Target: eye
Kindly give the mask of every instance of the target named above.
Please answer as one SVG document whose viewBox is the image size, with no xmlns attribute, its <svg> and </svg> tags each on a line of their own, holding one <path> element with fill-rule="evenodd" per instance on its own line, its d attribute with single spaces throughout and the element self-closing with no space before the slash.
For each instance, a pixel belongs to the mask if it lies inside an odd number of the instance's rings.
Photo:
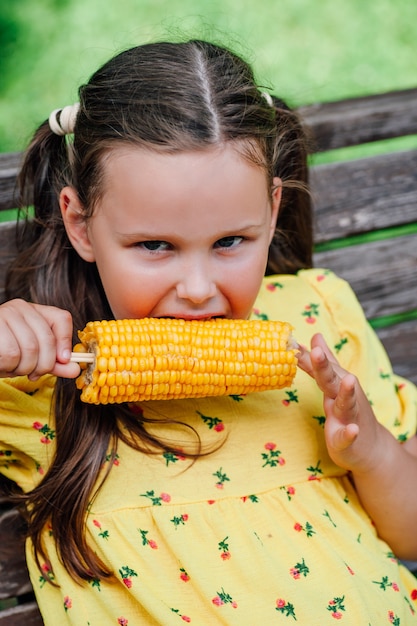
<svg viewBox="0 0 417 626">
<path fill-rule="evenodd" d="M 215 247 L 220 248 L 228 249 L 233 248 L 237 246 L 243 241 L 243 237 L 237 236 L 228 236 L 220 239 L 215 243 Z"/>
<path fill-rule="evenodd" d="M 167 250 L 170 249 L 170 245 L 168 242 L 160 240 L 152 240 L 148 241 L 144 241 L 137 244 L 138 247 L 141 247 L 150 252 L 162 252 Z"/>
</svg>

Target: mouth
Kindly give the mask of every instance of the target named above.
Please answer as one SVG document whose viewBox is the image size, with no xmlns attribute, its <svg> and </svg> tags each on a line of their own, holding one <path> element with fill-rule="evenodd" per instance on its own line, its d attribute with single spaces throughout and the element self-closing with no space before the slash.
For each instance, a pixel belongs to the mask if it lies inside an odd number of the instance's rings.
<svg viewBox="0 0 417 626">
<path fill-rule="evenodd" d="M 190 315 L 184 314 L 175 315 L 169 316 L 170 315 L 162 316 L 158 316 L 159 319 L 183 319 L 187 321 L 193 321 L 191 320 L 200 321 L 206 321 L 218 319 L 224 319 L 227 317 L 224 315 L 212 314 Z"/>
</svg>

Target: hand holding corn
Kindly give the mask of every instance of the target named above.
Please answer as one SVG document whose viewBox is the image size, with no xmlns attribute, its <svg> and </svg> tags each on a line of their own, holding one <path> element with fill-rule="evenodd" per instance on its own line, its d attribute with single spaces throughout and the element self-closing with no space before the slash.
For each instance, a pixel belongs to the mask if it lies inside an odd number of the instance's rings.
<svg viewBox="0 0 417 626">
<path fill-rule="evenodd" d="M 82 372 L 77 381 L 77 386 L 81 391 L 81 400 L 88 403 L 100 404 L 227 395 L 238 395 L 290 386 L 295 376 L 297 363 L 297 346 L 292 344 L 290 323 L 274 321 L 214 319 L 205 321 L 157 318 L 146 318 L 139 320 L 90 321 L 83 331 L 79 331 L 80 344 L 75 345 L 73 359 L 81 362 Z"/>
</svg>

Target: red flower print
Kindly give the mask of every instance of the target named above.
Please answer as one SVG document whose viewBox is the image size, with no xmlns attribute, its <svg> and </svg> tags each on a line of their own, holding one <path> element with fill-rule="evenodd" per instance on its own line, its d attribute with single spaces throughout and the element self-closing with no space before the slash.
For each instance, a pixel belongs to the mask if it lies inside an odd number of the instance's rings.
<svg viewBox="0 0 417 626">
<path fill-rule="evenodd" d="M 208 428 L 211 429 L 215 430 L 217 432 L 222 432 L 224 429 L 224 425 L 221 419 L 217 417 L 206 416 L 199 411 L 197 409 L 197 413 L 201 418 L 205 424 L 207 424 Z"/>
<path fill-rule="evenodd" d="M 290 603 L 280 598 L 276 600 L 276 611 L 278 611 L 287 616 L 287 617 L 292 616 L 295 621 L 296 619 L 295 613 L 294 609 L 294 606 Z"/>
<path fill-rule="evenodd" d="M 305 306 L 305 308 L 302 314 L 306 319 L 305 318 L 306 323 L 310 324 L 314 324 L 317 320 L 317 316 L 319 315 L 319 305 L 317 304 L 312 303 L 310 304 Z"/>
<path fill-rule="evenodd" d="M 281 451 L 276 449 L 276 444 L 272 442 L 268 442 L 263 446 L 269 453 L 262 453 L 261 455 L 264 462 L 262 467 L 270 466 L 271 467 L 275 467 L 278 465 L 285 465 L 285 460 L 281 456 Z"/>
<path fill-rule="evenodd" d="M 287 486 L 289 487 L 283 486 L 281 486 L 280 489 L 285 491 L 287 496 L 288 500 L 291 501 L 296 492 L 295 488 L 292 486 Z"/>
<path fill-rule="evenodd" d="M 160 497 L 162 501 L 167 503 L 171 501 L 171 497 L 168 493 L 164 493 L 164 492 L 160 494 Z"/>
<path fill-rule="evenodd" d="M 413 589 L 411 593 L 411 598 L 413 601 L 417 600 L 417 589 Z"/>
<path fill-rule="evenodd" d="M 181 619 L 184 621 L 188 623 L 192 622 L 191 621 L 191 618 L 185 615 L 183 615 L 182 614 Z"/>
<path fill-rule="evenodd" d="M 290 575 L 292 576 L 294 580 L 299 580 L 302 574 L 305 578 L 309 575 L 310 571 L 303 558 L 301 562 L 296 563 L 289 571 Z"/>
<path fill-rule="evenodd" d="M 394 624 L 394 626 L 400 626 L 400 618 L 394 614 L 394 612 L 390 610 L 389 612 L 388 610 L 388 619 L 390 623 Z"/>
<path fill-rule="evenodd" d="M 342 597 L 336 597 L 328 602 L 327 610 L 330 611 L 331 615 L 334 619 L 342 619 L 343 613 L 346 609 L 343 603 L 344 601 L 344 596 Z"/>
<path fill-rule="evenodd" d="M 95 519 L 94 518 L 93 523 L 97 528 L 101 529 L 101 524 L 98 520 Z"/>
<path fill-rule="evenodd" d="M 32 425 L 33 428 L 43 435 L 40 440 L 42 444 L 49 444 L 55 437 L 55 431 L 48 426 L 47 424 L 43 424 L 37 421 L 35 421 Z"/>
<path fill-rule="evenodd" d="M 233 608 L 237 608 L 238 606 L 237 602 L 233 600 L 229 593 L 225 592 L 225 591 L 222 587 L 222 590 L 212 599 L 212 603 L 217 606 L 221 606 L 225 604 L 230 604 Z"/>
<path fill-rule="evenodd" d="M 307 520 L 304 527 L 299 523 L 298 522 L 294 524 L 294 530 L 298 532 L 302 532 L 301 531 L 305 532 L 307 537 L 312 537 L 316 532 L 313 528 L 313 527 Z"/>
<path fill-rule="evenodd" d="M 65 611 L 68 611 L 71 607 L 72 609 L 72 601 L 70 597 L 69 596 L 65 596 L 64 599 L 64 607 Z"/>
<path fill-rule="evenodd" d="M 210 505 L 214 504 L 216 501 L 217 500 L 209 500 L 206 502 Z"/>
<path fill-rule="evenodd" d="M 190 579 L 190 577 L 184 568 L 180 568 L 180 579 L 185 582 L 188 582 Z"/>
<path fill-rule="evenodd" d="M 317 276 L 316 279 L 319 282 L 323 281 L 325 278 L 325 274 L 321 274 Z"/>
<path fill-rule="evenodd" d="M 127 566 L 123 566 L 123 567 L 119 569 L 120 576 L 122 577 L 122 580 L 125 586 L 129 589 L 132 587 L 132 577 L 137 577 L 138 575 L 135 571 Z"/>
<path fill-rule="evenodd" d="M 128 621 L 127 619 L 123 617 L 119 617 L 117 622 L 119 626 L 126 626 L 128 625 Z"/>
</svg>

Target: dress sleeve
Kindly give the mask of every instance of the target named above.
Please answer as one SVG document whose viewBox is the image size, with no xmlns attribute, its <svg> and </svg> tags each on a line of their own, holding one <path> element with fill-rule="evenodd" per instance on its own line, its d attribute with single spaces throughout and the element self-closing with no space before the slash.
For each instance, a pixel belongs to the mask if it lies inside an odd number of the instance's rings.
<svg viewBox="0 0 417 626">
<path fill-rule="evenodd" d="M 367 320 L 362 308 L 349 284 L 328 270 L 316 269 L 302 272 L 305 278 L 323 300 L 338 331 L 339 341 L 331 347 L 342 366 L 357 376 L 370 401 L 378 420 L 385 426 L 402 442 L 416 433 L 417 413 L 417 390 L 414 384 L 394 374 L 388 355 L 381 342 Z"/>
<path fill-rule="evenodd" d="M 30 381 L 25 377 L 0 379 L 0 472 L 15 483 L 24 491 L 29 491 L 37 485 L 46 471 L 53 457 L 55 450 L 55 432 L 54 421 L 51 416 L 52 399 L 55 385 L 55 378 L 47 374 L 35 382 Z"/>
</svg>

